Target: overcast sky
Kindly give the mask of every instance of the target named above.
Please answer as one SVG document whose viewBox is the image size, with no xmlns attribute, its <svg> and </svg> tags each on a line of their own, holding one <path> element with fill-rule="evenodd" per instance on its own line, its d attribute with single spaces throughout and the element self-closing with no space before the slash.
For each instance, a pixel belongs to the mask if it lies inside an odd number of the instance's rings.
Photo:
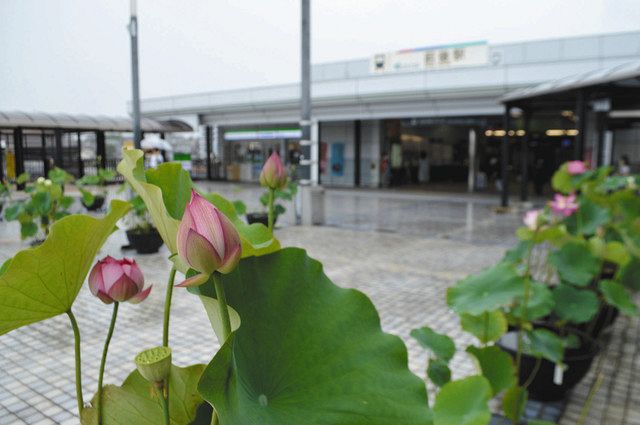
<svg viewBox="0 0 640 425">
<path fill-rule="evenodd" d="M 13 110 L 123 115 L 130 95 L 130 49 L 127 29 L 130 0 L 0 0 L 0 110 Z M 367 57 L 375 53 L 422 46 L 466 41 L 485 40 L 493 43 L 634 30 L 640 29 L 640 0 L 312 0 L 312 59 L 313 63 Z M 298 81 L 299 72 L 299 0 L 139 0 L 141 87 L 142 98 Z"/>
</svg>

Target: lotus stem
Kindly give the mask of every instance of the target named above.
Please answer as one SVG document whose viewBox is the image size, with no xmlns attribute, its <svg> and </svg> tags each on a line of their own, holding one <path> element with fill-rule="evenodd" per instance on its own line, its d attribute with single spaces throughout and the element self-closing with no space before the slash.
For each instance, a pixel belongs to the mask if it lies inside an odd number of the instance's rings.
<svg viewBox="0 0 640 425">
<path fill-rule="evenodd" d="M 103 350 L 99 372 L 98 382 L 97 399 L 97 409 L 98 423 L 101 424 L 102 422 L 102 393 L 103 387 L 102 385 L 104 372 L 109 345 L 114 331 L 118 310 L 119 302 L 115 301 L 111 319 L 111 320 L 107 336 L 105 342 Z"/>
<path fill-rule="evenodd" d="M 584 425 L 588 414 L 591 408 L 592 403 L 595 395 L 604 381 L 604 376 L 602 372 L 599 372 L 593 385 L 591 388 L 584 406 L 583 407 L 579 420 L 576 425 Z"/>
<path fill-rule="evenodd" d="M 69 317 L 74 334 L 74 338 L 75 342 L 74 346 L 75 352 L 75 357 L 76 393 L 78 408 L 78 414 L 80 418 L 84 407 L 82 388 L 81 362 L 80 339 L 80 332 L 75 317 L 70 309 L 66 312 Z"/>
<path fill-rule="evenodd" d="M 225 343 L 229 337 L 231 333 L 231 329 L 230 318 L 223 285 L 218 274 L 214 272 L 213 277 L 214 285 L 219 308 L 221 321 L 222 321 L 223 333 L 221 345 Z"/>
<path fill-rule="evenodd" d="M 164 388 L 160 387 L 157 392 L 159 397 L 163 412 L 164 422 L 165 425 L 170 425 L 170 419 L 168 401 L 164 396 L 163 393 L 163 389 Z"/>
<path fill-rule="evenodd" d="M 168 348 L 169 344 L 169 332 L 170 312 L 171 306 L 172 294 L 176 272 L 175 265 L 171 270 L 167 286 L 165 298 L 164 312 L 163 329 L 163 339 L 162 345 Z"/>
<path fill-rule="evenodd" d="M 269 189 L 268 213 L 268 227 L 269 231 L 273 234 L 274 216 L 274 206 L 275 190 L 273 189 Z"/>
</svg>

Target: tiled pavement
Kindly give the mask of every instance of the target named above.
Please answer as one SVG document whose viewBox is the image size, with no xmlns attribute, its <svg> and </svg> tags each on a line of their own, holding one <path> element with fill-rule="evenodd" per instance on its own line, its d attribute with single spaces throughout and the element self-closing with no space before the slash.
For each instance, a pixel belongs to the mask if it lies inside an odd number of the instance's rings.
<svg viewBox="0 0 640 425">
<path fill-rule="evenodd" d="M 357 288 L 369 296 L 380 312 L 383 328 L 402 337 L 408 346 L 410 368 L 420 376 L 424 375 L 426 354 L 408 335 L 411 329 L 427 324 L 454 337 L 459 346 L 468 343 L 471 339 L 460 331 L 455 315 L 449 312 L 444 302 L 444 290 L 459 279 L 496 261 L 513 241 L 513 231 L 520 219 L 516 214 L 498 215 L 492 212 L 493 199 L 347 190 L 330 190 L 326 196 L 327 227 L 290 226 L 294 221 L 291 211 L 282 219 L 277 233 L 284 246 L 299 246 L 324 263 L 325 272 L 338 285 Z M 16 330 L 0 337 L 0 424 L 77 424 L 73 366 L 72 333 L 66 316 L 59 317 Z M 132 358 L 140 349 L 160 344 L 163 301 L 169 264 L 165 247 L 159 254 L 136 257 L 148 281 L 155 286 L 148 300 L 139 305 L 122 305 L 108 360 L 105 382 L 119 384 L 133 368 Z M 640 424 L 637 360 L 639 321 L 628 324 L 622 320 L 617 323 L 604 363 L 604 380 L 588 419 L 587 424 L 625 425 Z M 199 301 L 184 290 L 175 289 L 172 309 L 171 338 L 175 362 L 180 365 L 208 361 L 218 347 Z M 92 297 L 85 286 L 73 307 L 82 333 L 83 345 L 82 359 L 85 401 L 96 391 L 100 352 L 112 310 Z M 0 262 L 25 245 L 17 241 L 18 229 L 14 224 L 0 223 Z M 575 424 L 591 378 L 575 390 L 561 425 Z M 211 186 L 230 198 L 254 200 L 257 190 L 252 187 L 224 185 Z M 473 373 L 473 366 L 466 356 L 459 352 L 453 361 L 454 378 Z M 122 255 L 120 248 L 126 239 L 120 230 L 110 238 L 100 255 Z"/>
</svg>

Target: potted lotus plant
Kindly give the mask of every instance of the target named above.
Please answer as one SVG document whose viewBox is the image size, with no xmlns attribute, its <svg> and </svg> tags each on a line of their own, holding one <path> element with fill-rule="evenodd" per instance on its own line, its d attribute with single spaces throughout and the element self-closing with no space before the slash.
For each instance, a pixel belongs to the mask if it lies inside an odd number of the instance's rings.
<svg viewBox="0 0 640 425">
<path fill-rule="evenodd" d="M 260 202 L 263 207 L 263 211 L 256 211 L 247 213 L 246 205 L 240 201 L 233 202 L 238 214 L 245 214 L 248 224 L 259 223 L 271 228 L 275 225 L 279 216 L 286 212 L 286 207 L 280 201 L 292 201 L 297 193 L 297 183 L 288 178 L 286 170 L 278 154 L 274 152 L 265 163 L 260 175 L 260 185 L 267 189 L 259 198 Z"/>
<path fill-rule="evenodd" d="M 158 231 L 154 226 L 150 219 L 149 213 L 145 203 L 140 196 L 135 196 L 129 201 L 132 206 L 132 210 L 125 219 L 126 225 L 126 234 L 130 247 L 136 250 L 137 254 L 149 254 L 158 252 L 163 243 L 163 241 Z"/>
<path fill-rule="evenodd" d="M 62 169 L 54 168 L 49 173 L 49 178 L 39 177 L 36 181 L 28 183 L 29 174 L 24 174 L 18 177 L 17 182 L 26 184 L 25 188 L 26 198 L 14 201 L 6 208 L 4 216 L 9 221 L 18 221 L 20 225 L 21 239 L 34 238 L 33 244 L 40 244 L 49 233 L 50 226 L 56 221 L 69 214 L 69 209 L 74 202 L 73 198 L 64 194 L 64 184 L 73 180 L 71 176 Z"/>
<path fill-rule="evenodd" d="M 79 190 L 82 196 L 81 201 L 84 207 L 89 211 L 95 211 L 101 209 L 105 201 L 107 192 L 106 185 L 114 179 L 117 174 L 113 171 L 98 167 L 96 175 L 86 175 L 76 181 Z"/>
<path fill-rule="evenodd" d="M 5 204 L 6 203 L 11 200 L 11 189 L 8 182 L 3 180 L 0 180 L 0 213 L 1 215 Z"/>
</svg>

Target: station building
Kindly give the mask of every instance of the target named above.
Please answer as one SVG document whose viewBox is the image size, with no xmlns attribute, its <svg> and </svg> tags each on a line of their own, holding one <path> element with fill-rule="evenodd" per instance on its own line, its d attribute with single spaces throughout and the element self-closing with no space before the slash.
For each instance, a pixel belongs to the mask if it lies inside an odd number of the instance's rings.
<svg viewBox="0 0 640 425">
<path fill-rule="evenodd" d="M 640 32 L 608 34 L 503 44 L 476 42 L 427 47 L 373 55 L 369 58 L 313 65 L 312 70 L 312 105 L 319 150 L 320 182 L 332 186 L 420 186 L 463 190 L 492 189 L 499 178 L 500 142 L 505 134 L 501 99 L 513 91 L 593 71 L 612 69 L 640 60 Z M 208 136 L 202 154 L 209 159 L 208 177 L 233 181 L 256 181 L 265 155 L 276 149 L 290 164 L 299 160 L 299 83 L 143 99 L 142 115 L 158 120 L 179 119 L 202 129 Z M 546 181 L 558 165 L 574 156 L 576 139 L 580 137 L 575 108 L 536 114 L 529 125 L 530 176 L 532 183 L 542 179 Z M 638 162 L 640 129 L 629 126 L 623 131 L 616 132 L 605 159 L 613 161 L 622 154 Z M 514 114 L 509 141 L 511 176 L 517 180 L 519 149 L 525 134 L 521 118 Z M 580 153 L 586 157 L 591 153 L 588 147 Z M 424 167 L 425 157 L 428 174 L 425 179 Z"/>
</svg>

